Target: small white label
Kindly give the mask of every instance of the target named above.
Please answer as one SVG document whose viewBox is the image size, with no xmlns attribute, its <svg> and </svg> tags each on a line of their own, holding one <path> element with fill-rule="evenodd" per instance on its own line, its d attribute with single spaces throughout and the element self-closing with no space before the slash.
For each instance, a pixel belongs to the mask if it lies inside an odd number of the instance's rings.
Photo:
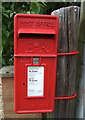
<svg viewBox="0 0 85 120">
<path fill-rule="evenodd" d="M 27 96 L 43 96 L 44 94 L 44 67 L 42 66 L 29 66 L 27 69 L 28 80 L 27 85 Z"/>
</svg>

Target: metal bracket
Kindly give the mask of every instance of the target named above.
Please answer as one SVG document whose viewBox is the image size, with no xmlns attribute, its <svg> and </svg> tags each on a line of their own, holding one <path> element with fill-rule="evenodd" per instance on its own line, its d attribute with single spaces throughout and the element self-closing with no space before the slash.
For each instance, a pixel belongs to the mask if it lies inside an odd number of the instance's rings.
<svg viewBox="0 0 85 120">
<path fill-rule="evenodd" d="M 72 96 L 62 97 L 55 97 L 55 99 L 59 99 L 63 100 L 66 99 L 64 100 L 68 99 L 72 99 L 76 97 L 77 95 L 77 93 L 75 91 L 74 94 Z"/>
<path fill-rule="evenodd" d="M 69 53 L 57 53 L 57 55 L 60 55 L 58 56 L 63 55 L 73 55 L 81 53 L 78 51 L 73 51 Z"/>
<path fill-rule="evenodd" d="M 55 99 L 62 99 L 60 100 L 72 99 L 76 97 L 77 95 L 77 93 L 75 91 L 74 94 L 72 96 L 62 97 L 55 97 Z M 73 51 L 69 53 L 58 53 L 56 54 L 60 56 L 63 55 L 75 55 L 81 53 L 78 51 Z"/>
</svg>

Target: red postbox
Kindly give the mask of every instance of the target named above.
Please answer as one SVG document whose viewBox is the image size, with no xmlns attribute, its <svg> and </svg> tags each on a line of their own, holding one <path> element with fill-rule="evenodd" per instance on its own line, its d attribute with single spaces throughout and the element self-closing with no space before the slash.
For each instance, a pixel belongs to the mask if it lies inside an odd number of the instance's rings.
<svg viewBox="0 0 85 120">
<path fill-rule="evenodd" d="M 14 94 L 14 100 L 15 112 L 18 113 L 24 113 L 43 112 L 52 112 L 54 108 L 54 102 L 56 74 L 56 65 L 58 38 L 58 17 L 51 15 L 37 15 L 21 14 L 17 14 L 14 18 L 14 89 L 15 87 Z"/>
</svg>

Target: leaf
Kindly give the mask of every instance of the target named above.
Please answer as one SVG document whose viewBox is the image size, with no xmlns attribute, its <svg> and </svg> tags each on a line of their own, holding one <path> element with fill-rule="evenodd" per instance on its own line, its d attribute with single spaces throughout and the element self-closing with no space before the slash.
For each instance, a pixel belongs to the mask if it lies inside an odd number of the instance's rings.
<svg viewBox="0 0 85 120">
<path fill-rule="evenodd" d="M 9 31 L 4 31 L 4 34 L 8 39 L 9 35 Z"/>
<path fill-rule="evenodd" d="M 45 0 L 41 0 L 41 3 L 45 6 L 47 6 L 45 2 L 47 2 Z"/>
<path fill-rule="evenodd" d="M 35 14 L 35 12 L 31 11 L 31 14 Z"/>
<path fill-rule="evenodd" d="M 9 18 L 8 14 L 4 13 L 3 12 L 3 16 L 6 16 L 4 17 Z"/>
<path fill-rule="evenodd" d="M 41 8 L 45 8 L 47 6 L 46 3 L 41 3 L 43 2 L 39 3 L 40 7 Z"/>
<path fill-rule="evenodd" d="M 39 3 L 35 2 L 32 2 L 31 5 L 31 9 L 35 14 L 39 14 L 40 8 Z"/>
<path fill-rule="evenodd" d="M 10 13 L 10 18 L 12 18 L 13 14 L 14 13 Z"/>
<path fill-rule="evenodd" d="M 8 14 L 12 11 L 11 10 L 8 10 L 4 11 L 6 14 Z"/>
<path fill-rule="evenodd" d="M 11 5 L 11 9 L 14 10 L 15 3 L 12 3 Z"/>
<path fill-rule="evenodd" d="M 30 11 L 25 12 L 28 14 L 31 14 Z"/>
<path fill-rule="evenodd" d="M 10 29 L 12 22 L 9 22 L 8 25 L 8 29 Z"/>
</svg>

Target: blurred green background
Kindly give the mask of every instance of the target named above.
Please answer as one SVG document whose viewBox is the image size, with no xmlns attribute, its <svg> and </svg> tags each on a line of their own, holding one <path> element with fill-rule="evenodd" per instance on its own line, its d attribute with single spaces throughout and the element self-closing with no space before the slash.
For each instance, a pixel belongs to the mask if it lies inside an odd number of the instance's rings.
<svg viewBox="0 0 85 120">
<path fill-rule="evenodd" d="M 34 14 L 45 14 L 50 15 L 52 11 L 60 8 L 68 6 L 72 6 L 77 5 L 75 6 L 80 6 L 80 3 L 76 2 L 70 3 L 72 2 L 2 2 L 2 66 L 13 65 L 13 57 L 14 59 L 13 46 L 14 41 L 13 38 L 13 24 L 14 26 L 13 19 L 15 14 L 19 13 Z"/>
</svg>

